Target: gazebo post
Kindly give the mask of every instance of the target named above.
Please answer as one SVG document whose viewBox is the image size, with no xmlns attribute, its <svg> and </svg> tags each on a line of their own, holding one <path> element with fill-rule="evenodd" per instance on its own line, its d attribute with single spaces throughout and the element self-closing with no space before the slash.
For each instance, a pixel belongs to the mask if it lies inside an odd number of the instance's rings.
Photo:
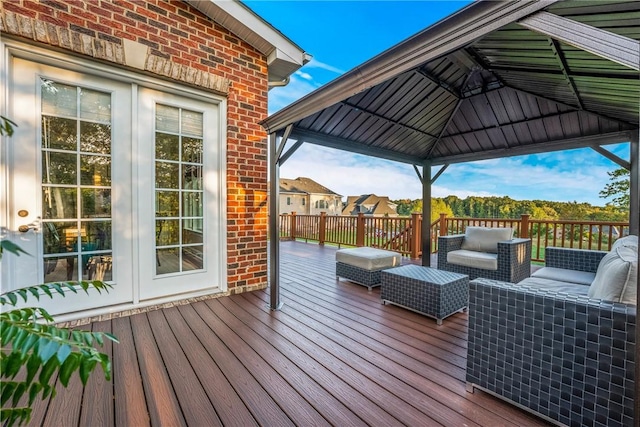
<svg viewBox="0 0 640 427">
<path fill-rule="evenodd" d="M 431 179 L 431 171 L 432 161 L 423 161 L 422 182 L 422 198 L 423 202 L 422 213 L 422 225 L 421 229 L 422 245 L 422 265 L 429 267 L 431 259 L 431 230 L 430 226 L 431 210 L 431 188 L 432 184 Z"/>
<path fill-rule="evenodd" d="M 630 195 L 629 230 L 629 234 L 639 235 L 640 221 L 640 132 L 633 135 L 630 142 Z M 636 359 L 634 377 L 635 378 L 634 385 L 634 421 L 636 426 L 640 424 L 640 364 Z M 640 304 L 640 280 L 637 280 L 636 322 L 635 337 L 636 355 L 640 341 L 640 328 L 637 327 L 638 311 Z M 638 265 L 640 265 L 640 251 L 638 257 Z"/>
<path fill-rule="evenodd" d="M 277 310 L 281 307 L 279 291 L 279 206 L 279 168 L 277 144 L 277 138 L 276 133 L 269 134 L 269 181 L 269 220 L 268 224 L 269 228 L 269 274 L 270 296 L 270 310 Z"/>
</svg>

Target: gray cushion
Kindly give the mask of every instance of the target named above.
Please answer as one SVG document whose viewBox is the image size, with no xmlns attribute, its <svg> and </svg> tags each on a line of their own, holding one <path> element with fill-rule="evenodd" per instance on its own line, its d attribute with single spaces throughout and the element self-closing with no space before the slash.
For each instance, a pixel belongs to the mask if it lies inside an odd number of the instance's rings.
<svg viewBox="0 0 640 427">
<path fill-rule="evenodd" d="M 378 270 L 401 265 L 401 255 L 396 252 L 367 247 L 355 248 L 341 249 L 336 252 L 336 261 L 371 271 Z"/>
<path fill-rule="evenodd" d="M 467 227 L 465 231 L 465 236 L 461 246 L 461 249 L 473 251 L 497 253 L 497 246 L 498 242 L 511 240 L 513 236 L 513 228 L 497 228 L 475 227 Z"/>
<path fill-rule="evenodd" d="M 518 286 L 525 286 L 539 289 L 543 289 L 555 292 L 561 292 L 572 295 L 576 295 L 587 296 L 589 291 L 589 286 L 579 284 L 547 279 L 539 277 L 529 277 L 518 283 Z"/>
<path fill-rule="evenodd" d="M 612 246 L 612 250 L 618 247 L 623 246 L 632 246 L 637 248 L 638 244 L 638 236 L 633 235 L 629 235 L 618 239 L 614 242 Z"/>
<path fill-rule="evenodd" d="M 482 269 L 495 271 L 498 267 L 497 260 L 497 254 L 465 250 L 460 250 L 452 251 L 447 254 L 447 262 L 453 264 Z"/>
<path fill-rule="evenodd" d="M 638 258 L 637 245 L 632 245 L 618 244 L 612 248 L 610 252 L 603 257 L 598 267 L 595 278 L 589 289 L 589 297 L 601 299 L 609 301 L 636 304 L 637 286 L 637 264 Z"/>
<path fill-rule="evenodd" d="M 589 286 L 595 278 L 595 273 L 573 270 L 551 267 L 544 267 L 534 272 L 531 276 L 541 278 L 579 284 Z"/>
</svg>

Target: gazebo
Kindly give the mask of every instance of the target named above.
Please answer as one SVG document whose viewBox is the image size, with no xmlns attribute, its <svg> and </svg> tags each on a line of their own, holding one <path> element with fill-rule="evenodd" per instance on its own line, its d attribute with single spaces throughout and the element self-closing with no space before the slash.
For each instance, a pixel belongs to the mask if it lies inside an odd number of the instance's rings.
<svg viewBox="0 0 640 427">
<path fill-rule="evenodd" d="M 262 124 L 269 133 L 270 163 L 270 296 L 272 309 L 279 308 L 278 195 L 279 167 L 305 142 L 410 164 L 423 184 L 423 200 L 431 199 L 431 185 L 450 164 L 471 161 L 589 147 L 630 171 L 630 234 L 638 234 L 640 227 L 640 160 L 639 137 L 640 97 L 640 7 L 637 2 L 615 1 L 592 2 L 519 0 L 506 2 L 480 1 L 470 5 L 364 63 L 264 120 Z M 604 145 L 630 142 L 630 162 L 622 159 L 607 150 Z M 429 254 L 429 228 L 424 227 L 422 236 L 423 254 Z M 430 218 L 430 203 L 423 203 L 423 218 Z M 636 380 L 636 423 L 640 413 Z M 431 174 L 432 166 L 441 166 L 435 174 Z M 640 342 L 640 332 L 636 331 L 636 342 Z M 423 264 L 430 262 L 423 256 Z"/>
</svg>

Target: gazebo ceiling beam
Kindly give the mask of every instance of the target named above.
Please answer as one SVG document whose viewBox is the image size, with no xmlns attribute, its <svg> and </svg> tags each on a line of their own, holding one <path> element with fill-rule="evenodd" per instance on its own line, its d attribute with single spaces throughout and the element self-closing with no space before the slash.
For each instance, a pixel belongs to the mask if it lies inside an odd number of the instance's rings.
<svg viewBox="0 0 640 427">
<path fill-rule="evenodd" d="M 632 131 L 623 131 L 597 135 L 579 137 L 542 143 L 538 143 L 510 148 L 501 148 L 472 153 L 467 153 L 441 157 L 435 157 L 431 159 L 434 165 L 439 165 L 449 163 L 460 163 L 474 161 L 534 154 L 538 154 L 572 149 L 589 147 L 593 145 L 602 145 L 627 142 L 631 140 L 633 132 L 637 132 L 637 130 Z"/>
<path fill-rule="evenodd" d="M 551 38 L 548 38 L 549 43 L 552 50 L 558 62 L 560 69 L 572 92 L 576 100 L 577 104 L 581 110 L 585 109 L 581 98 L 578 91 L 572 78 L 569 74 L 569 70 L 563 53 L 560 48 L 559 43 L 555 40 Z"/>
<path fill-rule="evenodd" d="M 635 70 L 640 70 L 640 42 L 633 39 L 547 12 L 540 11 L 518 21 L 520 25 L 535 32 L 543 34 L 570 45 Z"/>
<path fill-rule="evenodd" d="M 446 83 L 429 74 L 421 68 L 419 68 L 414 70 L 414 74 L 416 74 L 428 80 L 436 85 L 443 90 L 447 92 L 457 98 L 461 98 L 460 92 Z"/>
<path fill-rule="evenodd" d="M 398 126 L 411 131 L 434 139 L 438 137 L 429 133 L 413 127 L 402 123 L 396 120 L 390 119 L 378 113 L 373 112 L 346 101 L 339 102 L 346 106 L 356 110 L 363 113 L 384 121 L 394 126 Z"/>
<path fill-rule="evenodd" d="M 298 129 L 294 129 L 291 138 L 308 143 L 360 154 L 404 163 L 422 165 L 423 159 L 390 150 L 370 146 L 342 138 L 330 136 L 324 134 L 306 130 Z"/>
<path fill-rule="evenodd" d="M 536 117 L 530 118 L 526 118 L 521 120 L 513 121 L 506 123 L 473 130 L 446 135 L 447 138 L 452 137 L 460 136 L 464 136 L 484 131 L 491 130 L 508 128 L 508 127 L 524 123 L 529 123 L 550 118 L 561 118 L 561 117 L 576 113 L 576 111 L 567 111 L 569 112 L 556 113 L 543 115 Z"/>
<path fill-rule="evenodd" d="M 606 149 L 598 145 L 592 145 L 591 148 L 595 151 L 617 164 L 621 167 L 627 170 L 631 170 L 631 163 L 623 159 Z"/>
</svg>

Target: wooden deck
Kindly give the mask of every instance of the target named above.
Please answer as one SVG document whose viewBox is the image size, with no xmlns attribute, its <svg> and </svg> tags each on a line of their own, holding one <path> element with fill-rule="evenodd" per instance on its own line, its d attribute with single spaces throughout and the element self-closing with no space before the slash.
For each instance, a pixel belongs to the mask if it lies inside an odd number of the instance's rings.
<svg viewBox="0 0 640 427">
<path fill-rule="evenodd" d="M 268 307 L 269 297 L 267 290 L 210 300 L 92 324 L 92 330 L 111 331 L 121 342 L 105 349 L 113 357 L 113 379 L 107 382 L 99 372 L 95 372 L 84 391 L 76 378 L 67 390 L 58 386 L 58 396 L 51 401 L 37 402 L 30 425 L 63 426 L 215 426 L 282 426 L 361 425 L 384 426 L 542 426 L 546 423 L 485 393 L 465 391 L 465 373 L 467 313 L 454 314 L 439 327 L 434 320 L 397 307 L 380 304 L 378 288 L 369 293 L 365 287 L 334 279 L 334 248 L 296 242 L 281 242 L 281 297 L 284 305 L 281 311 L 271 312 Z"/>
</svg>

